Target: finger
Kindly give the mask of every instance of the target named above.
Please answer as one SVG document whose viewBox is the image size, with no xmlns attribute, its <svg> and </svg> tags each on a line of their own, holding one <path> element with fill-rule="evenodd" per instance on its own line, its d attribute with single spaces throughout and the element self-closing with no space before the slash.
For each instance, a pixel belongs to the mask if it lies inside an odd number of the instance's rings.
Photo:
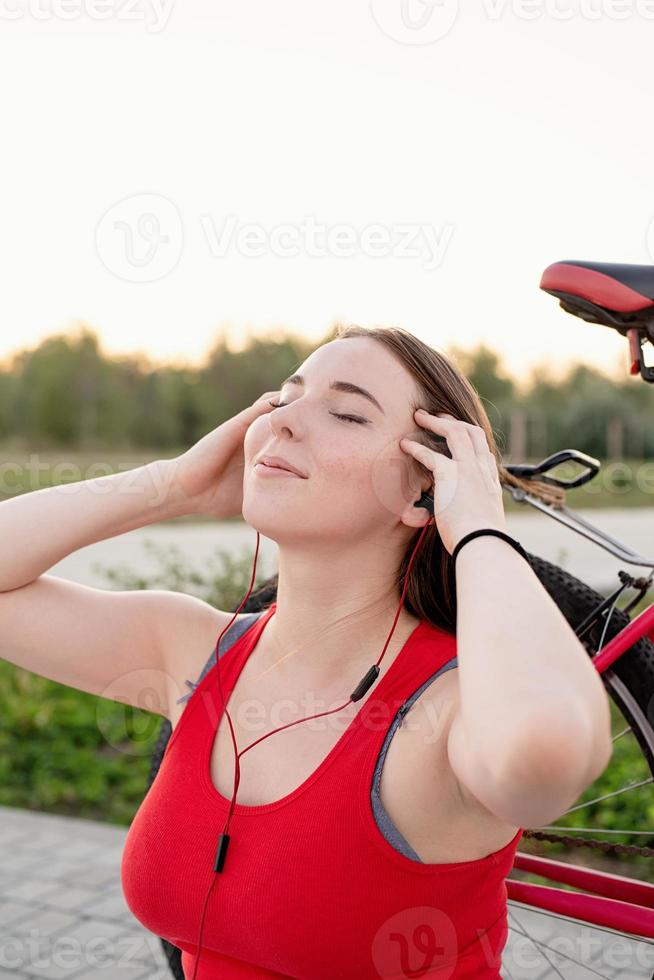
<svg viewBox="0 0 654 980">
<path fill-rule="evenodd" d="M 478 425 L 466 422 L 461 422 L 465 426 L 472 441 L 476 454 L 481 455 L 485 455 L 491 452 L 488 443 L 485 431 Z"/>
<path fill-rule="evenodd" d="M 421 426 L 445 437 L 453 459 L 460 459 L 475 451 L 475 447 L 465 427 L 460 426 L 454 417 L 443 412 L 435 415 L 417 410 L 414 417 Z"/>
<path fill-rule="evenodd" d="M 276 392 L 267 392 L 263 394 L 241 412 L 241 416 L 248 420 L 248 424 L 267 412 L 271 412 L 274 406 L 270 404 L 270 400 L 276 402 L 275 395 L 279 398 L 280 391 Z"/>
<path fill-rule="evenodd" d="M 400 447 L 419 462 L 434 473 L 446 474 L 447 467 L 451 466 L 451 462 L 446 456 L 431 449 L 414 440 L 407 438 L 403 438 L 399 442 Z"/>
<path fill-rule="evenodd" d="M 465 426 L 467 432 L 473 444 L 476 454 L 483 455 L 490 453 L 494 456 L 489 446 L 485 430 L 480 425 L 462 420 L 456 420 L 455 417 L 448 413 L 438 413 L 439 417 L 443 417 L 457 421 L 461 426 Z"/>
<path fill-rule="evenodd" d="M 497 463 L 494 454 L 489 452 L 484 455 L 479 454 L 479 464 L 481 468 L 485 488 L 489 493 L 497 495 L 498 490 L 501 496 L 501 485 Z"/>
</svg>

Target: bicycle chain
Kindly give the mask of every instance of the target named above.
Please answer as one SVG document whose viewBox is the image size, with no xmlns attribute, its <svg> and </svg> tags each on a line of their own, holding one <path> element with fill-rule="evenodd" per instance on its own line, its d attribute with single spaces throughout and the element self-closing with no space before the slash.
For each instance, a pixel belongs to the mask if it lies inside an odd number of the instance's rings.
<svg viewBox="0 0 654 980">
<path fill-rule="evenodd" d="M 654 848 L 623 844 L 589 838 L 583 839 L 567 835 L 549 834 L 545 832 L 526 829 L 523 833 L 523 837 L 532 837 L 536 839 L 559 843 L 563 843 L 573 847 L 594 847 L 608 854 L 626 854 L 631 856 L 638 855 L 650 857 L 654 856 Z"/>
</svg>

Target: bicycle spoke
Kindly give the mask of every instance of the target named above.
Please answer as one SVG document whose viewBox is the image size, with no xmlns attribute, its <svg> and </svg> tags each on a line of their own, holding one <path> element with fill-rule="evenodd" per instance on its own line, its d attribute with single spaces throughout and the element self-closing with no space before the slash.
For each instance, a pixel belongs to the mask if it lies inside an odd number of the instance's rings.
<svg viewBox="0 0 654 980">
<path fill-rule="evenodd" d="M 581 965 L 591 973 L 603 980 L 613 980 L 613 978 L 609 977 L 590 966 L 559 950 L 552 947 L 544 941 L 535 939 L 527 932 L 525 926 L 521 925 L 520 931 L 530 940 L 539 951 L 544 958 L 563 980 L 565 979 L 556 966 L 545 954 L 542 950 L 546 949 L 566 960 L 568 960 L 577 966 Z"/>
<path fill-rule="evenodd" d="M 545 949 L 587 970 L 603 980 L 615 980 L 615 974 L 608 976 L 591 966 L 578 960 L 559 949 L 557 949 L 540 939 L 534 939 L 523 923 L 519 923 L 517 928 L 509 925 L 509 930 L 513 929 L 531 942 L 541 954 L 546 961 L 557 973 L 560 978 L 564 976 L 544 953 Z M 631 941 L 635 940 L 649 946 L 654 945 L 653 941 L 643 937 L 635 936 L 617 929 L 611 929 L 575 919 L 575 923 L 585 928 L 604 933 L 608 936 L 621 936 Z M 545 916 L 569 924 L 571 918 L 541 909 L 536 909 L 536 914 Z M 513 918 L 517 919 L 516 910 L 509 905 L 506 910 L 509 921 Z"/>
<path fill-rule="evenodd" d="M 563 922 L 568 925 L 572 919 L 578 924 L 606 934 L 609 936 L 620 936 L 626 939 L 635 940 L 646 945 L 654 946 L 654 939 L 624 932 L 623 930 L 615 929 L 597 924 L 575 919 L 574 917 L 533 906 L 528 905 L 529 911 L 536 911 L 538 915 L 543 915 Z M 515 900 L 509 900 L 508 907 L 515 907 Z"/>
<path fill-rule="evenodd" d="M 563 812 L 567 814 L 586 807 L 609 798 L 619 795 L 639 787 L 654 782 L 654 777 L 650 777 L 637 783 L 628 784 L 620 789 L 595 798 L 577 805 Z"/>
<path fill-rule="evenodd" d="M 543 958 L 548 964 L 549 966 L 553 968 L 558 976 L 563 980 L 565 979 L 556 966 L 551 960 L 543 951 L 544 944 L 539 941 L 534 939 L 526 930 L 524 927 L 520 927 L 517 931 L 527 938 L 541 954 Z M 609 980 L 609 978 L 605 978 L 605 980 Z"/>
<path fill-rule="evenodd" d="M 615 743 L 621 737 L 628 732 L 632 732 L 632 730 L 631 726 L 628 726 L 625 728 L 620 732 L 614 736 L 613 735 L 611 741 Z"/>
</svg>

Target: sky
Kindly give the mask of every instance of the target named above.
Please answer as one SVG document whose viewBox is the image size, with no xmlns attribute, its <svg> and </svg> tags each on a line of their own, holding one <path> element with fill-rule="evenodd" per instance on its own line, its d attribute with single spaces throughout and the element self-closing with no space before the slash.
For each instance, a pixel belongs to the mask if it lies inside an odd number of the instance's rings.
<svg viewBox="0 0 654 980">
<path fill-rule="evenodd" d="M 85 323 L 97 333 L 106 355 L 142 352 L 154 363 L 199 364 L 222 331 L 236 350 L 250 337 L 288 330 L 316 343 L 335 322 L 404 327 L 438 349 L 489 344 L 519 383 L 538 365 L 558 376 L 580 359 L 620 380 L 628 377 L 627 341 L 616 333 L 566 314 L 538 285 L 544 268 L 561 259 L 654 263 L 653 100 L 654 0 L 431 0 L 99 0 L 0 0 L 1 218 L 0 358 Z"/>
</svg>

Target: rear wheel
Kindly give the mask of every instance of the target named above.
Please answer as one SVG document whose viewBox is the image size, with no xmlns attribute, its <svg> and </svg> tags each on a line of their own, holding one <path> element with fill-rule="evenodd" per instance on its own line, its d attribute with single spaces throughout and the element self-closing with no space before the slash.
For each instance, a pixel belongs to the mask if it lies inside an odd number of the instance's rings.
<svg viewBox="0 0 654 980">
<path fill-rule="evenodd" d="M 643 636 L 600 675 L 610 700 L 613 752 L 608 767 L 552 826 L 525 829 L 520 851 L 593 867 L 615 874 L 652 880 L 652 860 L 654 849 L 654 644 Z M 534 977 L 560 977 L 566 980 L 594 980 L 598 977 L 625 980 L 653 980 L 654 960 L 652 941 L 511 901 L 508 910 L 509 935 L 503 958 L 502 976 L 510 980 L 521 980 Z M 615 607 L 597 616 L 592 615 L 606 603 L 606 598 L 566 571 L 538 557 L 529 554 L 529 563 L 591 656 L 603 647 L 632 619 L 627 612 Z M 573 890 L 514 868 L 508 877 Z M 591 624 L 580 635 L 579 628 L 585 623 Z M 525 950 L 529 967 L 523 967 Z"/>
<path fill-rule="evenodd" d="M 654 644 L 644 636 L 631 647 L 600 675 L 611 702 L 613 753 L 609 766 L 555 824 L 564 828 L 560 832 L 551 828 L 529 829 L 524 837 L 593 850 L 649 875 L 654 849 L 654 700 Z M 580 628 L 607 599 L 566 571 L 536 556 L 529 555 L 530 564 L 544 586 L 577 634 Z M 591 657 L 630 622 L 631 618 L 627 612 L 614 606 L 607 622 L 605 612 L 578 637 Z M 594 839 L 593 834 L 605 839 Z"/>
</svg>

